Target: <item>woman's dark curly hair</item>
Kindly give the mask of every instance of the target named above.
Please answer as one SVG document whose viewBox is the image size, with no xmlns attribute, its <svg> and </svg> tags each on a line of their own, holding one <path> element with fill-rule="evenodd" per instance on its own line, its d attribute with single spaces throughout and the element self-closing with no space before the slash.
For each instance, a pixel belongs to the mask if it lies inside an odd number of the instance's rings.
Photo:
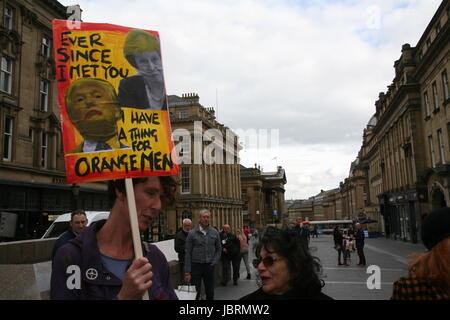
<svg viewBox="0 0 450 320">
<path fill-rule="evenodd" d="M 264 232 L 255 248 L 255 254 L 258 259 L 260 257 L 260 253 L 263 247 L 269 253 L 275 253 L 286 260 L 290 274 L 290 287 L 298 291 L 307 296 L 314 296 L 320 293 L 324 283 L 319 277 L 322 270 L 320 261 L 317 257 L 313 257 L 305 246 L 301 244 L 301 240 L 296 230 L 292 228 L 278 229 L 269 225 Z"/>
<path fill-rule="evenodd" d="M 163 193 L 161 196 L 161 200 L 165 206 L 173 204 L 176 200 L 176 193 L 177 187 L 179 183 L 173 176 L 158 176 L 163 189 Z M 108 194 L 110 209 L 113 206 L 116 199 L 116 195 L 115 191 L 116 187 L 121 193 L 126 193 L 125 180 L 121 179 L 122 180 L 110 180 L 108 183 Z M 132 178 L 133 186 L 139 183 L 144 183 L 149 177 L 142 177 L 140 178 Z"/>
</svg>

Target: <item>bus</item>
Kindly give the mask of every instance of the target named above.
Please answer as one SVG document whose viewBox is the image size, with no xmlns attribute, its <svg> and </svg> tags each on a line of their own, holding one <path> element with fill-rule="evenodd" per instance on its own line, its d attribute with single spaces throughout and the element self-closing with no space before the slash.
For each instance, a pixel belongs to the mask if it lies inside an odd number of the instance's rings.
<svg viewBox="0 0 450 320">
<path fill-rule="evenodd" d="M 320 234 L 333 234 L 334 229 L 337 225 L 342 230 L 348 229 L 349 227 L 353 225 L 354 222 L 351 220 L 325 220 L 323 221 L 306 221 L 302 222 L 305 224 L 309 224 L 311 229 L 312 229 L 317 226 L 317 232 Z"/>
</svg>

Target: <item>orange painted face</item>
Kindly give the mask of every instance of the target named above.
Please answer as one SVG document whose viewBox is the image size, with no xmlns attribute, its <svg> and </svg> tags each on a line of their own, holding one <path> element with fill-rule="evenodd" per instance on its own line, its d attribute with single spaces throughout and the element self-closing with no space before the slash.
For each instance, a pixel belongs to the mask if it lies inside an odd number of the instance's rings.
<svg viewBox="0 0 450 320">
<path fill-rule="evenodd" d="M 101 141 L 105 141 L 117 134 L 116 121 L 120 116 L 120 111 L 118 107 L 117 102 L 113 100 L 109 92 L 103 86 L 91 82 L 81 85 L 74 89 L 71 93 L 70 99 L 73 103 L 67 108 L 72 122 L 83 136 L 90 140 Z"/>
</svg>

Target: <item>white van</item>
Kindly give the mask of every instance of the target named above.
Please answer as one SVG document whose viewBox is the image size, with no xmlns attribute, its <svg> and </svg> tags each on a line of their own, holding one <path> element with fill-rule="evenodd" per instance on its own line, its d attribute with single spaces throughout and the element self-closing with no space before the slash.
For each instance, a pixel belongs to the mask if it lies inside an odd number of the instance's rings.
<svg viewBox="0 0 450 320">
<path fill-rule="evenodd" d="M 71 217 L 71 213 L 67 213 L 59 216 L 50 226 L 42 237 L 42 239 L 59 237 L 59 236 L 70 228 L 70 225 L 69 225 Z M 107 219 L 109 215 L 109 211 L 85 211 L 88 221 L 87 227 L 94 222 L 101 220 Z"/>
</svg>

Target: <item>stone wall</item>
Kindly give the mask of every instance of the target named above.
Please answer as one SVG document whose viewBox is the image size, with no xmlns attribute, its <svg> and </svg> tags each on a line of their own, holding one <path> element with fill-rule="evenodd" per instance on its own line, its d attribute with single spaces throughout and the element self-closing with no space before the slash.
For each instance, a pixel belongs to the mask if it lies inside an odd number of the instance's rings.
<svg viewBox="0 0 450 320">
<path fill-rule="evenodd" d="M 51 268 L 51 254 L 56 238 L 51 239 L 21 241 L 5 243 L 0 243 L 0 300 L 45 300 L 49 299 Z M 180 275 L 179 264 L 173 249 L 173 240 L 159 242 L 154 244 L 165 254 L 169 264 L 173 286 L 177 288 L 180 283 Z M 216 286 L 220 283 L 221 269 L 220 263 L 216 268 L 215 273 L 215 279 Z"/>
<path fill-rule="evenodd" d="M 47 261 L 51 260 L 51 256 L 54 245 L 56 241 L 56 238 L 52 238 L 50 239 L 43 239 L 20 241 L 0 243 L 0 265 L 13 264 L 33 264 Z M 0 277 L 2 277 L 1 273 Z"/>
</svg>

